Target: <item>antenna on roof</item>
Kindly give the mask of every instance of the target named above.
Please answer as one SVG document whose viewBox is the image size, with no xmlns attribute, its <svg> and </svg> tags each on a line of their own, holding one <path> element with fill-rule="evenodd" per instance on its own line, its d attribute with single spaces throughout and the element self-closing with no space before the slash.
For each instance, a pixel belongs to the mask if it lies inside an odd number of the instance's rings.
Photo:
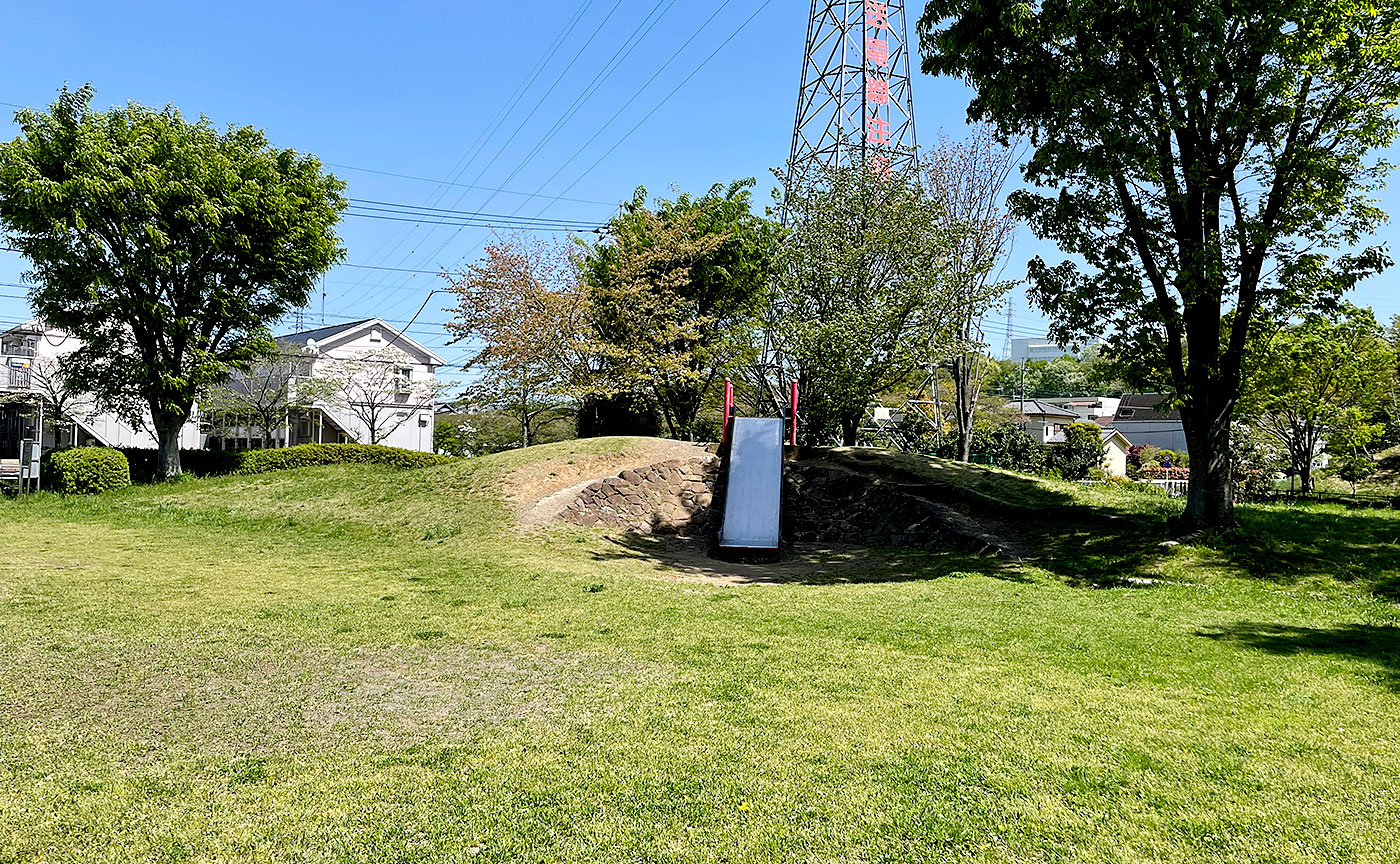
<svg viewBox="0 0 1400 864">
<path fill-rule="evenodd" d="M 325 309 L 327 293 L 326 286 L 326 277 L 323 273 L 321 300 L 321 326 L 325 327 Z"/>
</svg>

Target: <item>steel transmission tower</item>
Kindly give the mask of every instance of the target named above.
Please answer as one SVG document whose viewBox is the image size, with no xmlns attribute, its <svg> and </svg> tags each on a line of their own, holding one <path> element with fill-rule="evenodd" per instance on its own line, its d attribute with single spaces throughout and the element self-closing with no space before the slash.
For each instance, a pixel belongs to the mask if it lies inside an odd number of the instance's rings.
<svg viewBox="0 0 1400 864">
<path fill-rule="evenodd" d="M 813 0 L 808 32 L 788 175 L 802 172 L 814 163 L 835 166 L 866 165 L 883 174 L 909 168 L 917 157 L 905 1 Z"/>
</svg>

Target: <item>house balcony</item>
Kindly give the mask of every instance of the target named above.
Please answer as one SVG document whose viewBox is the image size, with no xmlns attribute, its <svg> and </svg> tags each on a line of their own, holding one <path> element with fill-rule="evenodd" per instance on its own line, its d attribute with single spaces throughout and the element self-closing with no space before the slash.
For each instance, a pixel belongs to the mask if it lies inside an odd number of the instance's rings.
<svg viewBox="0 0 1400 864">
<path fill-rule="evenodd" d="M 0 355 L 0 392 L 31 392 L 33 388 L 32 366 L 33 358 L 33 349 L 6 349 L 5 353 Z"/>
</svg>

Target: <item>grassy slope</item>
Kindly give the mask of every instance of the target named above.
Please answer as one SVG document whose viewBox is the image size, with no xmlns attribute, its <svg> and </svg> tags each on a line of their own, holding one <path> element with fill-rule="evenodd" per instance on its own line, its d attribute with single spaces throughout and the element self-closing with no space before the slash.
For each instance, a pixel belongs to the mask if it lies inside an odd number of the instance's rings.
<svg viewBox="0 0 1400 864">
<path fill-rule="evenodd" d="M 1029 568 L 955 557 L 898 555 L 844 583 L 725 588 L 668 579 L 661 564 L 583 531 L 519 538 L 493 496 L 503 468 L 569 447 L 555 446 L 412 473 L 341 467 L 138 489 L 97 500 L 33 499 L 0 508 L 0 861 L 278 860 L 283 861 L 1391 861 L 1400 831 L 1399 644 L 1396 607 L 1378 596 L 1397 583 L 1396 518 L 1337 510 L 1245 512 L 1257 538 L 1247 546 L 1161 550 L 1166 503 L 1002 476 L 963 477 L 947 486 L 1023 495 L 1006 520 L 1032 527 L 1050 549 Z M 1151 588 L 1078 589 L 1116 574 L 1161 577 Z M 1076 514 L 1120 515 L 1116 530 Z"/>
</svg>

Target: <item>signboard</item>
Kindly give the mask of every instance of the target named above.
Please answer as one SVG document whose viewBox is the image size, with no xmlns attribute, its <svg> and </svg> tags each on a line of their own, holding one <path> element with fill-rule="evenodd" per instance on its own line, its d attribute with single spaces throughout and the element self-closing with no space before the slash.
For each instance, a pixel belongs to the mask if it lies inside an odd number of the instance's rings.
<svg viewBox="0 0 1400 864">
<path fill-rule="evenodd" d="M 888 148 L 891 140 L 889 115 L 890 85 L 886 75 L 890 65 L 890 26 L 888 4 L 877 0 L 864 0 L 865 22 L 865 101 L 868 114 L 866 128 L 867 161 L 869 169 L 883 180 L 891 177 L 891 159 L 887 153 L 870 152 L 871 147 Z"/>
</svg>

